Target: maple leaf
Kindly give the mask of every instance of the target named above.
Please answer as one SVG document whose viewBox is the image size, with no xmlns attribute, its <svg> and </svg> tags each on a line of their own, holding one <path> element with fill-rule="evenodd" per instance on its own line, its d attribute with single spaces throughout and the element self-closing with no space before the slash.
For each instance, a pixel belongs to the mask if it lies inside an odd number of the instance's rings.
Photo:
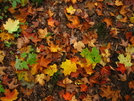
<svg viewBox="0 0 134 101">
<path fill-rule="evenodd" d="M 99 55 L 99 49 L 98 51 L 96 47 L 94 47 L 93 49 L 92 47 L 92 52 L 89 51 L 88 48 L 83 49 L 81 53 L 81 55 L 87 59 L 88 59 L 91 64 L 95 63 L 99 63 L 101 59 L 101 55 Z"/>
<path fill-rule="evenodd" d="M 126 55 L 126 58 L 123 54 L 119 54 L 118 59 L 119 59 L 119 63 L 121 63 L 125 65 L 125 67 L 128 67 L 132 65 L 131 60 L 131 56 L 128 52 Z"/>
<path fill-rule="evenodd" d="M 118 68 L 115 69 L 118 71 L 120 71 L 123 75 L 126 71 L 126 69 L 124 64 L 120 63 L 118 63 Z"/>
<path fill-rule="evenodd" d="M 74 91 L 78 92 L 77 91 L 77 87 L 79 86 L 72 84 L 67 84 L 66 86 L 66 90 L 67 92 L 71 92 L 72 93 Z"/>
<path fill-rule="evenodd" d="M 85 47 L 84 43 L 81 42 L 83 41 L 76 42 L 78 41 L 76 41 L 73 46 L 74 46 L 74 48 L 78 50 L 80 52 L 83 50 L 81 49 Z"/>
<path fill-rule="evenodd" d="M 72 5 L 66 8 L 67 13 L 70 13 L 71 15 L 75 13 L 76 9 L 74 9 Z"/>
<path fill-rule="evenodd" d="M 44 67 L 48 67 L 48 64 L 51 63 L 52 59 L 47 58 L 49 59 L 45 58 L 43 57 L 45 56 L 42 56 L 39 61 L 39 65 Z"/>
<path fill-rule="evenodd" d="M 71 100 L 74 94 L 67 92 L 64 94 L 63 93 L 63 98 L 66 100 Z"/>
<path fill-rule="evenodd" d="M 19 26 L 19 20 L 15 20 L 15 21 L 10 18 L 9 18 L 7 22 L 5 23 L 7 24 L 3 24 L 4 28 L 7 30 L 8 30 L 9 33 L 12 33 L 17 31 L 19 27 L 18 24 Z"/>
<path fill-rule="evenodd" d="M 55 24 L 56 26 L 59 25 L 59 22 L 51 17 L 47 20 L 49 26 L 54 27 L 55 27 Z"/>
<path fill-rule="evenodd" d="M 46 26 L 44 29 L 38 29 L 38 32 L 39 38 L 43 39 L 41 38 L 45 38 L 48 33 Z"/>
<path fill-rule="evenodd" d="M 69 23 L 66 25 L 70 28 L 78 28 L 79 23 L 80 25 L 79 18 L 77 16 L 69 15 L 66 13 L 65 14 L 68 20 L 72 22 L 73 23 Z"/>
<path fill-rule="evenodd" d="M 110 75 L 111 74 L 110 67 L 111 66 L 107 66 L 103 67 L 100 71 L 101 75 Z"/>
<path fill-rule="evenodd" d="M 54 65 L 50 65 L 47 69 L 44 69 L 44 73 L 50 75 L 48 76 L 53 76 L 55 72 L 56 74 L 57 70 L 57 65 L 56 64 L 52 64 Z"/>
<path fill-rule="evenodd" d="M 85 65 L 83 68 L 85 69 L 86 73 L 90 75 L 96 71 L 92 69 L 93 65 L 92 67 L 92 63 L 91 65 L 87 66 L 89 65 Z"/>
<path fill-rule="evenodd" d="M 68 84 L 72 83 L 72 79 L 71 81 L 67 76 L 63 81 L 63 84 Z"/>
<path fill-rule="evenodd" d="M 37 75 L 36 76 L 36 82 L 40 82 L 38 83 L 43 86 L 45 83 L 45 81 L 44 81 L 46 78 L 45 74 L 39 74 Z"/>
<path fill-rule="evenodd" d="M 64 63 L 63 61 L 60 67 L 64 69 L 63 74 L 64 72 L 65 77 L 68 73 L 70 75 L 71 72 L 76 72 L 77 69 L 76 64 L 76 63 L 69 61 L 71 60 L 66 59 L 66 61 Z"/>
<path fill-rule="evenodd" d="M 115 3 L 116 6 L 122 6 L 123 4 L 121 0 L 116 0 Z"/>
<path fill-rule="evenodd" d="M 11 39 L 14 40 L 14 35 L 9 33 L 4 32 L 0 33 L 1 42 L 2 41 Z"/>
<path fill-rule="evenodd" d="M 5 97 L 1 97 L 0 100 L 3 101 L 13 101 L 17 99 L 18 94 L 19 94 L 17 90 L 15 88 L 12 92 L 8 89 L 5 89 L 5 93 L 4 91 Z"/>
<path fill-rule="evenodd" d="M 20 90 L 21 88 L 22 93 L 28 96 L 30 96 L 33 91 L 33 89 L 29 89 L 27 88 L 25 89 L 21 87 Z"/>
</svg>

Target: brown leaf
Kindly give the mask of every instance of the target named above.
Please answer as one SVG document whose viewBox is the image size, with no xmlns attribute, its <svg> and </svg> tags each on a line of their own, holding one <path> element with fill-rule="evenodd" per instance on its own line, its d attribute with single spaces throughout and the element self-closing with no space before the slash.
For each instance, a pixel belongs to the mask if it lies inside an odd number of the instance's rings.
<svg viewBox="0 0 134 101">
<path fill-rule="evenodd" d="M 127 84 L 129 84 L 129 88 L 132 89 L 134 89 L 134 81 L 131 81 Z"/>
<path fill-rule="evenodd" d="M 5 55 L 4 51 L 0 51 L 0 63 L 4 63 L 3 62 Z"/>
<path fill-rule="evenodd" d="M 85 47 L 84 43 L 81 42 L 83 41 L 77 41 L 79 42 L 76 41 L 73 46 L 74 46 L 74 49 L 76 49 L 80 52 L 83 50 L 81 49 Z"/>
<path fill-rule="evenodd" d="M 25 89 L 21 87 L 20 88 L 23 94 L 28 95 L 26 96 L 30 96 L 33 91 L 33 89 L 29 89 L 27 88 Z"/>
<path fill-rule="evenodd" d="M 4 70 L 8 68 L 6 67 L 0 67 L 0 75 L 5 75 Z"/>
<path fill-rule="evenodd" d="M 122 39 L 121 40 L 121 44 L 118 44 L 125 47 L 128 46 L 128 40 L 126 41 Z"/>
<path fill-rule="evenodd" d="M 67 76 L 63 81 L 63 84 L 66 84 L 64 85 L 72 83 L 72 79 L 71 81 Z"/>
<path fill-rule="evenodd" d="M 116 6 L 122 6 L 123 4 L 124 3 L 120 0 L 116 0 L 115 3 Z"/>
<path fill-rule="evenodd" d="M 79 86 L 72 84 L 67 84 L 66 86 L 66 90 L 67 92 L 71 92 L 71 93 L 75 91 L 78 92 L 78 91 L 77 87 Z"/>
<path fill-rule="evenodd" d="M 14 89 L 20 84 L 15 84 L 17 83 L 17 79 L 13 78 L 12 81 L 13 82 L 8 83 L 7 81 L 7 84 L 9 88 L 10 89 Z"/>
<path fill-rule="evenodd" d="M 52 59 L 47 59 L 43 57 L 45 56 L 43 56 L 40 58 L 39 65 L 47 68 L 49 63 L 51 63 Z"/>
<path fill-rule="evenodd" d="M 88 1 L 88 3 L 87 1 L 85 7 L 88 7 L 89 10 L 93 10 L 91 9 L 95 8 L 94 2 L 92 2 Z"/>
<path fill-rule="evenodd" d="M 123 14 L 121 15 L 126 16 L 127 11 L 128 11 L 126 7 L 127 6 L 122 6 L 120 12 L 119 10 L 120 14 Z"/>
</svg>

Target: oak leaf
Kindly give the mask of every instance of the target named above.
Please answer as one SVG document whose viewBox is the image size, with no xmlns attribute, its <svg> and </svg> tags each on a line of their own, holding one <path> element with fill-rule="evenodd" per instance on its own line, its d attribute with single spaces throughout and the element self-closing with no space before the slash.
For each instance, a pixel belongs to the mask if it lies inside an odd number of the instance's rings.
<svg viewBox="0 0 134 101">
<path fill-rule="evenodd" d="M 76 63 L 69 61 L 71 60 L 66 59 L 66 61 L 64 63 L 63 61 L 60 67 L 64 69 L 63 74 L 64 72 L 65 77 L 68 73 L 70 75 L 71 72 L 76 72 L 77 69 L 76 64 Z"/>
<path fill-rule="evenodd" d="M 7 24 L 3 24 L 4 28 L 7 30 L 8 30 L 9 33 L 12 33 L 17 31 L 19 27 L 18 24 L 19 26 L 19 20 L 15 20 L 15 21 L 10 18 L 9 18 L 7 22 L 5 23 Z"/>
<path fill-rule="evenodd" d="M 13 78 L 12 82 L 8 83 L 7 81 L 7 84 L 9 88 L 10 89 L 14 89 L 20 84 L 16 84 L 16 80 L 17 79 Z"/>
<path fill-rule="evenodd" d="M 5 75 L 4 70 L 8 68 L 6 67 L 0 67 L 0 75 Z"/>
<path fill-rule="evenodd" d="M 3 101 L 13 101 L 17 99 L 19 97 L 17 97 L 19 93 L 18 92 L 15 88 L 12 92 L 8 89 L 5 89 L 5 93 L 4 91 L 5 97 L 1 97 L 0 100 Z"/>
</svg>

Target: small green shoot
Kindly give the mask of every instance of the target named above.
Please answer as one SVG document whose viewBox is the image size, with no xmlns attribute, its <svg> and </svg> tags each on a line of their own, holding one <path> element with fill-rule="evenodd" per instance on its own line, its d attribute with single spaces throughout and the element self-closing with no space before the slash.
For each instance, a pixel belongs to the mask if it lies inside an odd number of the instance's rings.
<svg viewBox="0 0 134 101">
<path fill-rule="evenodd" d="M 0 84 L 0 93 L 2 92 L 6 92 L 5 91 L 2 85 Z M 1 83 L 1 80 L 0 82 Z"/>
</svg>

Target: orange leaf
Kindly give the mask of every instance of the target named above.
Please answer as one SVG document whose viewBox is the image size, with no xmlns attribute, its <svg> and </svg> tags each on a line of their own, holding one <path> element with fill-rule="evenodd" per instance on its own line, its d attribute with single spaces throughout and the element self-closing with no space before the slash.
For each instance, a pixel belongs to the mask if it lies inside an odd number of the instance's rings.
<svg viewBox="0 0 134 101">
<path fill-rule="evenodd" d="M 110 18 L 104 18 L 104 20 L 101 20 L 107 24 L 107 28 L 110 26 L 112 26 L 112 19 Z"/>
<path fill-rule="evenodd" d="M 118 63 L 118 68 L 116 68 L 116 70 L 121 72 L 123 75 L 125 73 L 126 69 L 124 64 L 120 63 Z"/>
<path fill-rule="evenodd" d="M 33 89 L 29 89 L 27 88 L 25 89 L 21 87 L 20 90 L 21 88 L 22 93 L 28 96 L 32 94 L 31 93 L 33 92 Z"/>
<path fill-rule="evenodd" d="M 44 99 L 42 100 L 45 101 L 54 101 L 54 98 L 50 95 L 48 96 Z"/>
<path fill-rule="evenodd" d="M 88 88 L 88 86 L 84 84 L 82 84 L 81 86 L 80 84 L 81 90 L 81 92 L 86 92 Z"/>
<path fill-rule="evenodd" d="M 66 100 L 71 100 L 74 94 L 72 94 L 68 92 L 67 91 L 64 95 L 63 93 L 63 98 Z"/>
<path fill-rule="evenodd" d="M 5 96 L 6 97 L 1 97 L 0 100 L 3 101 L 13 101 L 17 99 L 18 92 L 15 88 L 12 92 L 8 89 L 5 89 L 5 94 L 4 92 Z"/>
<path fill-rule="evenodd" d="M 123 4 L 121 0 L 116 0 L 115 3 L 116 6 L 122 6 Z"/>
<path fill-rule="evenodd" d="M 59 22 L 51 17 L 47 20 L 49 26 L 54 27 L 55 27 L 55 24 L 56 26 L 59 25 Z"/>
<path fill-rule="evenodd" d="M 44 67 L 48 67 L 48 64 L 51 63 L 52 59 L 45 59 L 43 55 L 40 59 L 39 65 Z"/>
</svg>

